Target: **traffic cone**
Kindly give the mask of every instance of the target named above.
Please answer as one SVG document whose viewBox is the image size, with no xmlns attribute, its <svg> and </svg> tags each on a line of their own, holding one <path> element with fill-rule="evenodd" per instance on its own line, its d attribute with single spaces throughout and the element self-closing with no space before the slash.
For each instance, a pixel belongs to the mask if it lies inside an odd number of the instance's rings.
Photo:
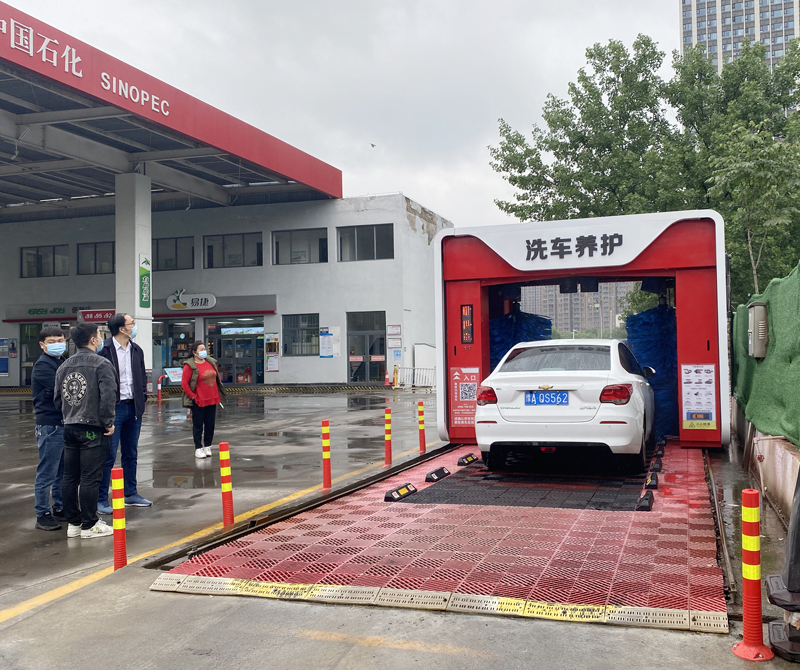
<svg viewBox="0 0 800 670">
<path fill-rule="evenodd" d="M 389 375 L 388 368 L 386 368 L 385 373 L 385 387 L 387 387 L 391 386 Z"/>
</svg>

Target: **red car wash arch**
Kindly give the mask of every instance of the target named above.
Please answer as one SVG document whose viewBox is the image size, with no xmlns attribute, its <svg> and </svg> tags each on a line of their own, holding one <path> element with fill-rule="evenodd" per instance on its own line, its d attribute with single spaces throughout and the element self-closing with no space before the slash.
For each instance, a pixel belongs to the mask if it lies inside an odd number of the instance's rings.
<svg viewBox="0 0 800 670">
<path fill-rule="evenodd" d="M 505 284 L 562 279 L 566 277 L 595 277 L 602 281 L 631 281 L 651 277 L 674 278 L 679 375 L 683 366 L 703 366 L 703 370 L 712 370 L 716 404 L 713 416 L 699 416 L 683 404 L 679 379 L 680 443 L 685 446 L 722 446 L 730 442 L 730 422 L 728 401 L 727 280 L 723 221 L 716 212 L 703 210 L 644 215 L 447 229 L 436 238 L 435 264 L 437 337 L 437 422 L 441 439 L 474 444 L 474 399 L 459 396 L 460 383 L 481 381 L 491 372 L 489 358 L 489 292 L 491 287 Z"/>
</svg>

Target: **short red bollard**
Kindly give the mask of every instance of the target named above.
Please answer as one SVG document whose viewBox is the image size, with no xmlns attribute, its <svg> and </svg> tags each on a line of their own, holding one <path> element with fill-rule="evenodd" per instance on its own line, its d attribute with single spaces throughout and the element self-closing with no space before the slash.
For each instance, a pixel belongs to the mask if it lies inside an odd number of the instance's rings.
<svg viewBox="0 0 800 670">
<path fill-rule="evenodd" d="M 426 453 L 426 441 L 425 437 L 424 414 L 424 404 L 421 400 L 418 403 L 418 411 L 419 433 L 419 446 L 420 454 L 423 455 Z"/>
<path fill-rule="evenodd" d="M 111 472 L 112 480 L 112 520 L 114 552 L 114 569 L 115 571 L 127 565 L 126 530 L 125 511 L 123 467 L 114 467 Z"/>
<path fill-rule="evenodd" d="M 392 453 L 391 430 L 391 409 L 386 408 L 385 413 L 385 463 L 383 467 L 386 468 L 391 467 L 392 463 Z"/>
<path fill-rule="evenodd" d="M 162 380 L 168 377 L 166 375 L 160 375 L 157 380 L 157 396 L 158 408 L 161 409 L 162 395 Z"/>
<path fill-rule="evenodd" d="M 321 491 L 329 491 L 331 488 L 331 474 L 330 451 L 330 435 L 329 420 L 322 420 L 322 453 L 323 483 Z"/>
<path fill-rule="evenodd" d="M 234 514 L 232 494 L 232 484 L 229 445 L 226 441 L 219 444 L 219 448 L 222 499 L 223 519 L 223 526 L 225 527 L 234 525 Z"/>
<path fill-rule="evenodd" d="M 742 573 L 743 640 L 732 647 L 733 652 L 736 656 L 749 661 L 764 661 L 773 659 L 774 655 L 771 649 L 763 643 L 761 583 L 760 542 L 760 492 L 754 489 L 743 489 L 742 494 Z"/>
</svg>

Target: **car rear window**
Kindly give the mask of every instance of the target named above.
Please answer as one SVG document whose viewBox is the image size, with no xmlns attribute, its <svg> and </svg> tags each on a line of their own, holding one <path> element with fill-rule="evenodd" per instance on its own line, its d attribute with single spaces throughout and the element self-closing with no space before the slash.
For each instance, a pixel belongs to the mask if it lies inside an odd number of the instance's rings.
<svg viewBox="0 0 800 670">
<path fill-rule="evenodd" d="M 573 346 L 555 345 L 557 346 L 519 348 L 512 351 L 508 358 L 501 367 L 500 372 L 571 371 L 583 371 L 610 370 L 610 346 Z"/>
</svg>

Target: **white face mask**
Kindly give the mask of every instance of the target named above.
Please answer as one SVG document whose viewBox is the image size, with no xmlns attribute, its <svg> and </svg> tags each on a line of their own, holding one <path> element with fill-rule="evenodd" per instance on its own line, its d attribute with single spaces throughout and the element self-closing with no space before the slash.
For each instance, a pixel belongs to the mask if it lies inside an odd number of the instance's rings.
<svg viewBox="0 0 800 670">
<path fill-rule="evenodd" d="M 204 351 L 201 351 L 197 352 L 197 356 L 201 358 L 201 359 L 205 359 L 207 357 L 207 353 L 204 349 Z"/>
</svg>

